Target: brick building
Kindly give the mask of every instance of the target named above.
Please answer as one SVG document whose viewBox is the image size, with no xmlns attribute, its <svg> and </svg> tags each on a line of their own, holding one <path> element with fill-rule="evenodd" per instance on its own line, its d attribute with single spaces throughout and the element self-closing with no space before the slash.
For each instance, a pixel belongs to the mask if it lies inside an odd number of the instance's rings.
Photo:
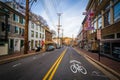
<svg viewBox="0 0 120 80">
<path fill-rule="evenodd" d="M 48 27 L 47 26 L 43 27 L 45 28 L 45 51 L 46 49 L 47 48 L 49 44 L 54 44 L 54 42 L 52 40 L 52 33 Z"/>
<path fill-rule="evenodd" d="M 118 0 L 89 0 L 88 4 L 86 8 L 86 12 L 87 12 L 86 16 L 82 24 L 83 26 L 84 31 L 84 35 L 83 37 L 86 44 L 83 45 L 87 46 L 87 49 L 94 51 L 99 51 L 100 49 L 101 53 L 102 53 L 109 56 L 118 58 L 119 60 L 120 56 L 120 1 Z M 94 28 L 92 31 L 90 28 L 87 30 L 84 29 L 87 27 L 91 27 L 93 26 Z M 86 23 L 88 19 L 89 17 L 90 24 L 87 26 L 86 27 Z"/>
</svg>

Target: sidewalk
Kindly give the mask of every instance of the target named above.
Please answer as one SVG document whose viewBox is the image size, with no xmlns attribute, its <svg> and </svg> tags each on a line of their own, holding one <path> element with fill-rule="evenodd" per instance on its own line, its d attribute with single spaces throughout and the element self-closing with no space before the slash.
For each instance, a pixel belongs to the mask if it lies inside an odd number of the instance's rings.
<svg viewBox="0 0 120 80">
<path fill-rule="evenodd" d="M 38 54 L 43 52 L 45 51 L 34 52 L 36 51 L 28 51 L 28 54 L 24 54 L 19 52 L 14 53 L 10 55 L 8 55 L 0 56 L 0 64 L 2 64 L 16 60 L 22 58 L 33 55 Z"/>
<path fill-rule="evenodd" d="M 99 63 L 104 65 L 111 69 L 117 73 L 118 73 L 118 76 L 120 76 L 119 73 L 120 75 L 120 62 L 116 61 L 104 56 L 100 56 L 100 61 L 99 61 L 99 57 L 98 53 L 94 53 L 86 51 L 86 50 L 78 48 L 79 47 L 74 48 L 77 49 L 81 54 L 85 54 L 91 58 L 95 61 L 100 62 Z"/>
</svg>

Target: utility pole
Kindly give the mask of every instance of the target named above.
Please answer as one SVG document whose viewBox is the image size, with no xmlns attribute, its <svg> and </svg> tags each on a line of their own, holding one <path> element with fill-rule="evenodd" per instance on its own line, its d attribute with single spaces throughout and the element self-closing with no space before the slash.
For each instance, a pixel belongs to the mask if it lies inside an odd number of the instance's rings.
<svg viewBox="0 0 120 80">
<path fill-rule="evenodd" d="M 58 46 L 60 42 L 59 41 L 59 33 L 61 25 L 60 24 L 60 17 L 62 13 L 57 13 L 58 17 Z"/>
<path fill-rule="evenodd" d="M 27 54 L 28 52 L 28 45 L 29 47 L 28 42 L 28 30 L 29 18 L 29 0 L 26 0 L 26 6 L 25 19 L 25 25 L 24 38 L 25 39 L 24 46 L 24 54 Z"/>
</svg>

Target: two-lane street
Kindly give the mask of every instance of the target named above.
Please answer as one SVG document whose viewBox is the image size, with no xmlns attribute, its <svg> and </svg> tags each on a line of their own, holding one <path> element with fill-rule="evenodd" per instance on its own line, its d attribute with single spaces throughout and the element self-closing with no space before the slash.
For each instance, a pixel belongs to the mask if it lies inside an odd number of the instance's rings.
<svg viewBox="0 0 120 80">
<path fill-rule="evenodd" d="M 0 66 L 0 80 L 97 80 L 109 80 L 106 75 L 105 75 L 99 70 L 90 63 L 82 56 L 75 51 L 72 47 L 64 47 L 64 48 L 53 50 L 55 51 L 47 52 L 40 54 L 35 55 L 15 61 L 1 65 Z"/>
</svg>

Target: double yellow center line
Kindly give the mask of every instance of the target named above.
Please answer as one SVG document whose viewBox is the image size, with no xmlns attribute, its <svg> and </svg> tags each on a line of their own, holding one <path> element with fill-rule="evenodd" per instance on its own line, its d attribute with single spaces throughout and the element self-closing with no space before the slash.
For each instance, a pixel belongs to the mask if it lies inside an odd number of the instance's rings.
<svg viewBox="0 0 120 80">
<path fill-rule="evenodd" d="M 43 80 L 52 80 L 53 77 L 61 61 L 65 54 L 67 50 L 66 48 L 59 57 L 52 66 L 44 77 Z"/>
</svg>

